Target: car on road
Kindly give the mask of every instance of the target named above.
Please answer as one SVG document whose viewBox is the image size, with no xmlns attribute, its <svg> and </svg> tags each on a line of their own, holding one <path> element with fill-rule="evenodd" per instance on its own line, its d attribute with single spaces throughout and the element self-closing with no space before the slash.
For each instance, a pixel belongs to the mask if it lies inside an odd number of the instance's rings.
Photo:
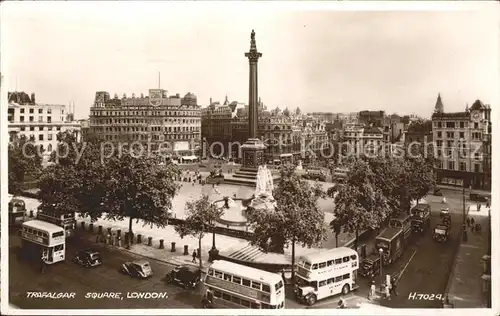
<svg viewBox="0 0 500 316">
<path fill-rule="evenodd" d="M 438 242 L 445 242 L 448 240 L 449 234 L 449 226 L 448 226 L 444 224 L 439 224 L 435 226 L 434 232 L 433 239 Z"/>
<path fill-rule="evenodd" d="M 197 287 L 201 280 L 201 273 L 200 269 L 192 266 L 186 265 L 179 265 L 168 273 L 165 277 L 165 281 L 170 284 L 175 283 L 183 286 L 187 289 L 193 289 Z"/>
<path fill-rule="evenodd" d="M 435 188 L 433 192 L 433 195 L 438 196 L 443 196 L 443 195 L 442 191 L 438 188 Z"/>
<path fill-rule="evenodd" d="M 451 216 L 450 213 L 450 209 L 448 208 L 442 208 L 440 212 L 440 217 L 443 218 L 449 217 Z"/>
<path fill-rule="evenodd" d="M 153 272 L 151 266 L 149 262 L 145 260 L 138 260 L 130 262 L 125 262 L 120 268 L 120 272 L 131 276 L 145 279 L 152 276 Z"/>
<path fill-rule="evenodd" d="M 365 277 L 372 278 L 380 273 L 380 269 L 381 259 L 379 254 L 373 253 L 367 257 L 363 260 L 360 266 L 360 274 Z"/>
<path fill-rule="evenodd" d="M 99 252 L 93 250 L 87 249 L 88 250 L 84 250 L 77 252 L 77 253 L 73 259 L 73 262 L 88 268 L 89 267 L 93 267 L 98 266 L 102 264 L 102 260 L 101 256 Z"/>
</svg>

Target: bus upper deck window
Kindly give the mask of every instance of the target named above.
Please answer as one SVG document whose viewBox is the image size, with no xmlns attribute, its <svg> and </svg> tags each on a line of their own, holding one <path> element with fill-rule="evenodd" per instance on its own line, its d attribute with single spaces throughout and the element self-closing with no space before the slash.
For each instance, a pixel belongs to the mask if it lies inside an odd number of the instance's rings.
<svg viewBox="0 0 500 316">
<path fill-rule="evenodd" d="M 312 267 L 313 271 L 314 270 L 318 269 L 318 264 L 313 264 Z"/>
<path fill-rule="evenodd" d="M 343 262 L 348 262 L 349 261 L 349 257 L 347 256 L 345 257 L 343 257 Z"/>
</svg>

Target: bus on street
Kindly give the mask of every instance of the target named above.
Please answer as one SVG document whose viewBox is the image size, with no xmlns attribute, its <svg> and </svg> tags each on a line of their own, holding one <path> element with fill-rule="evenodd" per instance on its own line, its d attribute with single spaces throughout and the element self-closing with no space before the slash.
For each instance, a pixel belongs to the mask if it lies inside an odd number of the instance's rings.
<svg viewBox="0 0 500 316">
<path fill-rule="evenodd" d="M 59 226 L 65 229 L 65 237 L 72 237 L 74 234 L 76 226 L 76 218 L 74 212 L 69 212 L 65 214 L 57 214 L 56 212 L 52 212 L 46 210 L 37 212 L 37 219 L 43 221 Z"/>
<path fill-rule="evenodd" d="M 28 259 L 38 261 L 42 260 L 47 264 L 53 264 L 65 260 L 65 233 L 63 228 L 53 224 L 38 220 L 31 220 L 23 223 L 19 232 L 21 240 L 22 254 Z"/>
<path fill-rule="evenodd" d="M 299 258 L 296 271 L 297 282 L 295 285 L 295 293 L 297 300 L 310 306 L 315 304 L 319 300 L 332 296 L 340 294 L 345 295 L 358 288 L 357 282 L 357 273 L 359 266 L 359 258 L 357 252 L 350 248 L 342 247 L 321 251 L 303 256 Z"/>
<path fill-rule="evenodd" d="M 210 266 L 205 279 L 205 286 L 213 295 L 213 308 L 219 308 L 219 306 L 229 308 L 275 309 L 281 309 L 285 307 L 285 291 L 284 282 L 280 274 L 261 270 L 227 261 L 221 260 L 217 260 Z"/>
</svg>

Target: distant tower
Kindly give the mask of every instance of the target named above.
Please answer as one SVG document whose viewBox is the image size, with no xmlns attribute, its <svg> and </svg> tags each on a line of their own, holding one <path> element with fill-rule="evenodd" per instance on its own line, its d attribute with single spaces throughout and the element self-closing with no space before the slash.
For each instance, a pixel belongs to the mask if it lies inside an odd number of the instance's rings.
<svg viewBox="0 0 500 316">
<path fill-rule="evenodd" d="M 224 105 L 228 105 L 229 104 L 228 97 L 226 94 L 225 98 Z"/>
<path fill-rule="evenodd" d="M 469 106 L 467 102 L 465 111 L 468 112 L 469 112 Z"/>
<path fill-rule="evenodd" d="M 443 113 L 444 111 L 444 104 L 443 106 L 442 100 L 439 92 L 438 97 L 436 103 L 434 112 L 437 113 Z"/>
</svg>

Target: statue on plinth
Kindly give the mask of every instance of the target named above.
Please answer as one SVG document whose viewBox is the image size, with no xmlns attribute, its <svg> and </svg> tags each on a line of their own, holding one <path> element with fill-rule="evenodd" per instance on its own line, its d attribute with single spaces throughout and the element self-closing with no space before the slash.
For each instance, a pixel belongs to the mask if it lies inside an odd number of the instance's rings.
<svg viewBox="0 0 500 316">
<path fill-rule="evenodd" d="M 256 188 L 253 199 L 249 207 L 256 208 L 262 208 L 273 209 L 275 206 L 275 201 L 272 194 L 274 189 L 273 179 L 270 170 L 265 166 L 259 166 L 257 173 Z"/>
</svg>

